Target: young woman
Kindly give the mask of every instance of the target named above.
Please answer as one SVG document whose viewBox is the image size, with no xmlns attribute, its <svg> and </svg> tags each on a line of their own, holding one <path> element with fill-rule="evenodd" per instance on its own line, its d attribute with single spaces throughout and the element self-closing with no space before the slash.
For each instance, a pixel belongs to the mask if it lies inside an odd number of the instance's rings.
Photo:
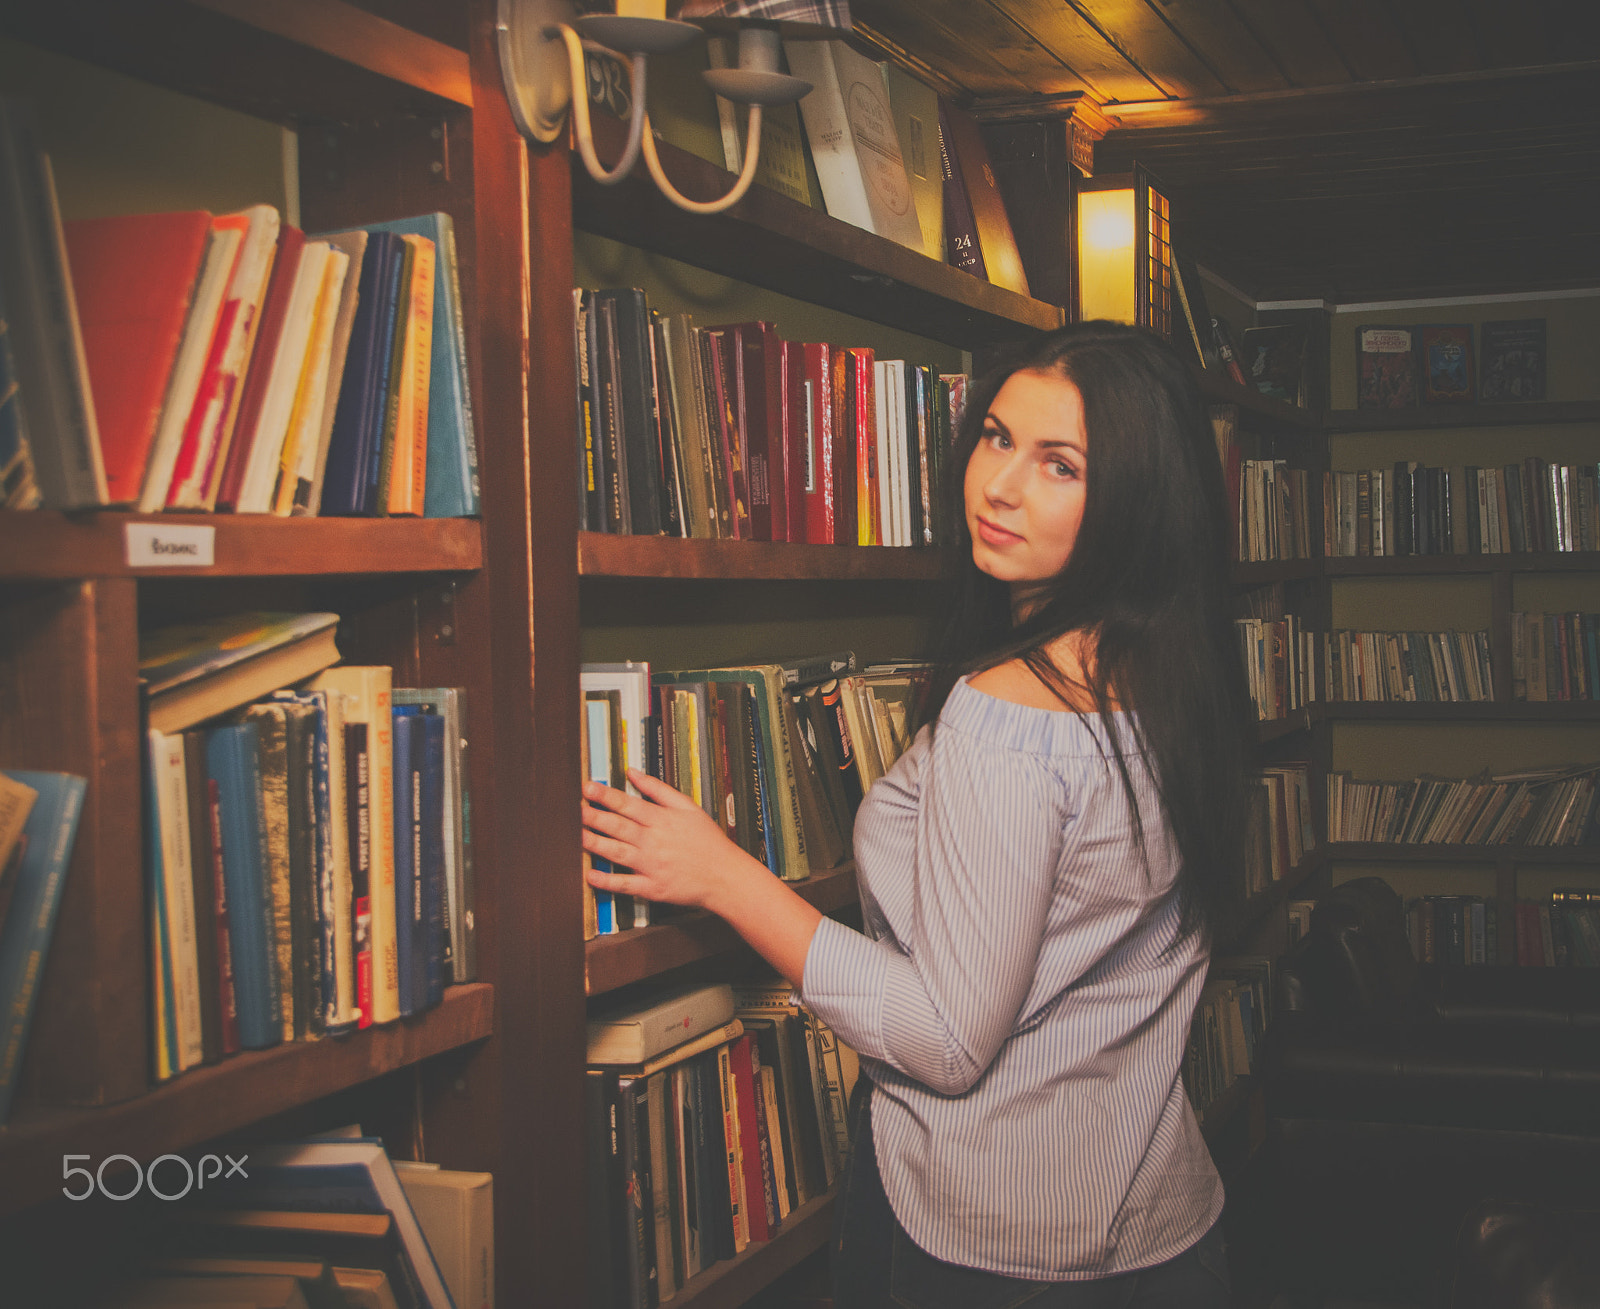
<svg viewBox="0 0 1600 1309">
<path fill-rule="evenodd" d="M 1212 436 L 1192 381 L 1170 348 L 1135 328 L 1094 322 L 1043 335 L 973 386 L 957 446 L 962 558 L 926 727 L 862 802 L 853 837 L 866 933 L 825 918 L 730 841 L 697 805 L 654 779 L 630 773 L 644 799 L 586 784 L 585 847 L 636 872 L 590 877 L 595 887 L 705 908 L 726 918 L 862 1058 L 851 1162 L 836 1209 L 836 1306 L 972 1309 L 1227 1305 L 1229 1295 L 1218 1220 L 1224 1195 L 1178 1075 L 1192 1014 L 1204 981 L 1211 931 L 1240 876 L 1246 811 L 1247 693 L 1227 611 L 1227 512 Z"/>
</svg>

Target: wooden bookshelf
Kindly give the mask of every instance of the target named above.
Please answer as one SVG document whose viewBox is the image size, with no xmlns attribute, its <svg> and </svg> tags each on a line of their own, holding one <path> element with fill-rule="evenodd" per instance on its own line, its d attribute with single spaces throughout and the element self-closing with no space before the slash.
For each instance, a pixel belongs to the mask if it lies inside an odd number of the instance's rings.
<svg viewBox="0 0 1600 1309">
<path fill-rule="evenodd" d="M 1514 403 L 1485 403 L 1396 409 L 1328 410 L 1322 422 L 1328 432 L 1411 432 L 1485 426 L 1505 426 L 1592 423 L 1600 421 L 1600 400 Z"/>
<path fill-rule="evenodd" d="M 243 1052 L 212 1066 L 191 1070 L 135 1099 L 95 1109 L 56 1108 L 32 1109 L 14 1116 L 4 1129 L 5 1188 L 0 1188 L 0 1219 L 61 1193 L 63 1154 L 89 1154 L 96 1160 L 133 1150 L 145 1162 L 167 1152 L 180 1152 L 227 1135 L 257 1121 L 491 1036 L 493 1029 L 494 987 L 482 983 L 447 987 L 442 1005 L 413 1019 L 313 1042 L 284 1043 L 265 1050 Z"/>
<path fill-rule="evenodd" d="M 1306 409 L 1263 395 L 1251 387 L 1239 385 L 1222 370 L 1200 368 L 1191 364 L 1190 370 L 1206 402 L 1238 405 L 1242 417 L 1252 421 L 1262 420 L 1276 428 L 1286 429 L 1306 437 L 1317 437 L 1323 429 L 1323 416 L 1321 411 Z"/>
<path fill-rule="evenodd" d="M 1486 722 L 1551 724 L 1600 722 L 1600 701 L 1513 702 L 1329 702 L 1314 707 L 1316 715 L 1330 722 L 1448 722 L 1481 723 Z"/>
<path fill-rule="evenodd" d="M 817 545 L 636 536 L 583 532 L 578 534 L 578 569 L 582 576 L 595 577 L 731 580 L 887 580 L 932 581 L 943 577 L 949 566 L 949 552 L 935 549 L 894 547 Z"/>
<path fill-rule="evenodd" d="M 251 515 L 144 515 L 107 511 L 68 514 L 52 511 L 0 512 L 0 581 L 31 581 L 126 577 L 236 577 L 350 575 L 385 573 L 474 571 L 483 564 L 482 527 L 476 519 L 348 518 L 285 518 Z M 212 529 L 216 563 L 205 567 L 130 567 L 127 561 L 126 529 L 134 524 L 179 529 Z"/>
<path fill-rule="evenodd" d="M 1600 846 L 1529 846 L 1335 842 L 1327 846 L 1329 858 L 1336 861 L 1420 863 L 1571 864 L 1600 867 Z"/>
<path fill-rule="evenodd" d="M 1302 707 L 1281 718 L 1261 721 L 1257 726 L 1258 742 L 1265 744 L 1308 731 L 1313 721 L 1312 708 Z"/>
<path fill-rule="evenodd" d="M 1570 552 L 1527 552 L 1496 554 L 1455 554 L 1367 557 L 1331 557 L 1323 561 L 1323 570 L 1329 577 L 1458 575 L 1464 574 L 1582 572 L 1600 570 L 1600 551 Z"/>
<path fill-rule="evenodd" d="M 725 921 L 704 911 L 678 912 L 651 926 L 599 937 L 586 944 L 586 993 L 592 997 L 647 979 L 668 970 L 741 948 L 742 940 Z M 852 861 L 838 868 L 791 884 L 800 895 L 826 915 L 851 906 L 858 902 L 854 866 Z"/>
<path fill-rule="evenodd" d="M 641 167 L 617 186 L 596 185 L 574 153 L 572 183 L 578 228 L 860 318 L 973 350 L 1016 338 L 1027 330 L 1060 327 L 1064 311 L 980 279 L 761 186 L 753 186 L 740 202 L 721 215 L 688 215 L 665 200 Z M 662 142 L 658 148 L 664 171 L 682 193 L 694 200 L 714 199 L 730 190 L 734 176 L 690 153 Z M 603 162 L 621 155 L 625 124 L 599 116 L 593 121 L 597 152 Z"/>
<path fill-rule="evenodd" d="M 1231 577 L 1235 587 L 1246 588 L 1267 585 L 1275 582 L 1314 581 L 1322 574 L 1322 560 L 1315 558 L 1301 559 L 1257 561 L 1236 561 L 1231 566 Z"/>
<path fill-rule="evenodd" d="M 734 1259 L 720 1262 L 686 1282 L 670 1302 L 691 1309 L 740 1309 L 755 1293 L 768 1286 L 828 1242 L 833 1220 L 834 1197 L 831 1193 L 808 1202 L 786 1219 L 778 1233 L 766 1243 L 753 1242 Z"/>
</svg>

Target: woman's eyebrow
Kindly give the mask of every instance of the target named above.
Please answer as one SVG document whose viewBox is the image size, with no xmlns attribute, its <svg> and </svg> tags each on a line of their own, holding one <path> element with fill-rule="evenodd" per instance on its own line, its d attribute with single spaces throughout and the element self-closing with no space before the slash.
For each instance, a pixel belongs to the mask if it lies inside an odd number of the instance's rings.
<svg viewBox="0 0 1600 1309">
<path fill-rule="evenodd" d="M 1081 444 L 1071 441 L 1046 439 L 1035 443 L 1038 447 L 1047 449 L 1062 448 L 1071 450 L 1081 455 L 1085 453 L 1085 449 Z"/>
</svg>

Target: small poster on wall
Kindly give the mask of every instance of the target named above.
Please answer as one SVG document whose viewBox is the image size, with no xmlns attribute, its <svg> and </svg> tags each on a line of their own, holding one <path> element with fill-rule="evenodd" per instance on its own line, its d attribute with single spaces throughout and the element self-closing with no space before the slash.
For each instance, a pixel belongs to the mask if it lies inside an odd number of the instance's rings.
<svg viewBox="0 0 1600 1309">
<path fill-rule="evenodd" d="M 1471 403 L 1476 397 L 1472 325 L 1468 324 L 1432 324 L 1419 327 L 1422 393 L 1424 402 L 1430 404 Z"/>
<path fill-rule="evenodd" d="M 1481 400 L 1503 402 L 1542 401 L 1546 398 L 1546 319 L 1529 319 L 1491 322 L 1482 324 L 1482 348 L 1479 396 Z"/>
<path fill-rule="evenodd" d="M 1359 408 L 1402 408 L 1414 406 L 1418 403 L 1417 369 L 1411 327 L 1358 327 L 1357 336 L 1358 380 L 1357 403 Z"/>
</svg>

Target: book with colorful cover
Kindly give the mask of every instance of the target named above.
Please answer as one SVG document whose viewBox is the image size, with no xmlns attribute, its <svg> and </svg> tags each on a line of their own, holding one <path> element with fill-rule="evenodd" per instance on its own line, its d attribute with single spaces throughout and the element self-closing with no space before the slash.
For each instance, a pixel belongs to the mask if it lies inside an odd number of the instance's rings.
<svg viewBox="0 0 1600 1309">
<path fill-rule="evenodd" d="M 1519 320 L 1485 322 L 1481 326 L 1481 364 L 1478 397 L 1483 401 L 1514 402 L 1543 401 L 1546 397 L 1546 319 L 1525 319 Z"/>
<path fill-rule="evenodd" d="M 1476 392 L 1472 326 L 1468 324 L 1428 324 L 1418 327 L 1422 396 L 1425 404 L 1470 403 L 1476 398 Z"/>
<path fill-rule="evenodd" d="M 1357 328 L 1357 408 L 1402 408 L 1414 406 L 1418 403 L 1418 381 L 1413 329 L 1406 327 L 1365 326 Z"/>
<path fill-rule="evenodd" d="M 58 912 L 87 784 L 82 776 L 50 772 L 8 771 L 7 776 L 37 793 L 20 838 L 21 851 L 0 930 L 0 1126 L 8 1116 Z"/>
</svg>

